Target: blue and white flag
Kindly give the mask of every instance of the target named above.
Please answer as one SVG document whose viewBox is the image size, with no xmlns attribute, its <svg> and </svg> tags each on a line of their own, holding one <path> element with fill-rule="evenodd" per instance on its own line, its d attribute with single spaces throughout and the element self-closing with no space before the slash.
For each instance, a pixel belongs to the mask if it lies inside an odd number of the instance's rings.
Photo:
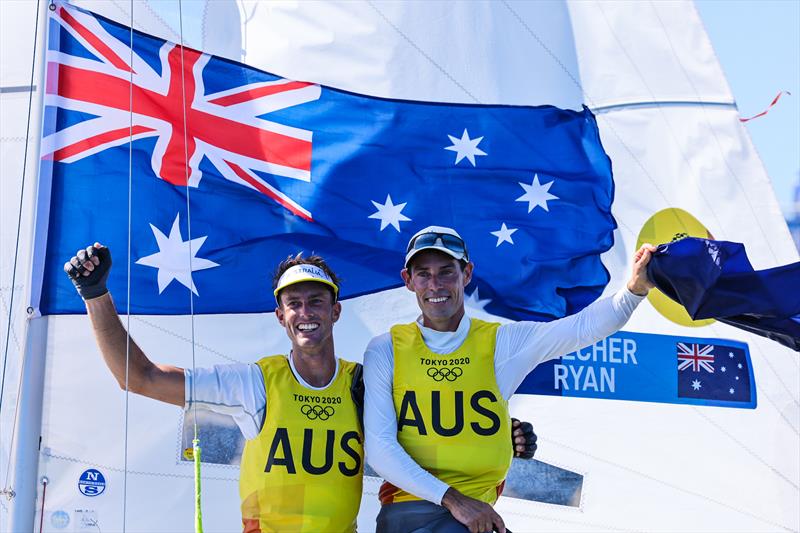
<svg viewBox="0 0 800 533">
<path fill-rule="evenodd" d="M 194 313 L 263 312 L 274 308 L 270 275 L 279 261 L 298 251 L 321 253 L 343 279 L 341 295 L 346 298 L 399 286 L 406 242 L 418 229 L 432 224 L 453 226 L 465 237 L 479 274 L 470 290 L 474 301 L 491 299 L 486 311 L 512 318 L 551 318 L 573 313 L 598 297 L 610 278 L 599 257 L 612 246 L 616 224 L 611 214 L 614 189 L 610 162 L 601 145 L 594 116 L 586 109 L 580 112 L 550 107 L 463 105 L 381 99 L 290 80 L 148 36 L 64 3 L 51 14 L 43 155 L 52 161 L 52 197 L 41 308 L 44 314 L 83 312 L 83 305 L 62 270 L 62 264 L 80 248 L 98 240 L 111 248 L 116 263 L 108 284 L 121 310 L 127 308 L 127 264 L 131 264 L 130 307 L 132 313 L 180 314 L 189 312 L 188 288 L 194 295 Z"/>
</svg>

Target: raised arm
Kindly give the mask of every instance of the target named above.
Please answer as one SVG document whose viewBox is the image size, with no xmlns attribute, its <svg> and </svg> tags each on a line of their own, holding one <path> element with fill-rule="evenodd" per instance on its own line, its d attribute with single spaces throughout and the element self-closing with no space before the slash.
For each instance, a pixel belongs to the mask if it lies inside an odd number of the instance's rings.
<svg viewBox="0 0 800 533">
<path fill-rule="evenodd" d="M 106 287 L 106 281 L 112 264 L 110 250 L 96 242 L 94 245 L 78 251 L 64 266 L 65 271 L 73 282 L 78 292 L 84 300 L 93 328 L 96 340 L 105 362 L 123 390 L 126 385 L 126 358 L 127 360 L 127 383 L 129 391 L 161 401 L 184 407 L 185 385 L 184 370 L 175 366 L 152 363 L 130 336 L 122 324 L 110 294 Z"/>
<path fill-rule="evenodd" d="M 625 287 L 613 295 L 597 300 L 578 313 L 567 317 L 549 322 L 520 322 L 503 325 L 498 329 L 495 367 L 502 395 L 507 398 L 511 396 L 527 374 L 539 364 L 587 346 L 614 333 L 624 326 L 638 305 L 653 286 L 646 274 L 646 266 L 655 250 L 654 246 L 645 243 L 633 256 L 632 276 Z"/>
</svg>

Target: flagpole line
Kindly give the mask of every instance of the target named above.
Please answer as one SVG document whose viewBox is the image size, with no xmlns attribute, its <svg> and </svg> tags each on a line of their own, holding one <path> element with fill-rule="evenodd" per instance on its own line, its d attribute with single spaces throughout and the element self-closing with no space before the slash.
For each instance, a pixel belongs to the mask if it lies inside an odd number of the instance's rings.
<svg viewBox="0 0 800 533">
<path fill-rule="evenodd" d="M 16 274 L 19 255 L 20 239 L 27 170 L 28 150 L 30 138 L 30 129 L 33 95 L 35 91 L 29 91 L 22 175 L 19 199 L 14 258 L 12 266 L 12 275 L 10 287 L 10 295 L 8 307 L 8 316 L 4 346 L 2 373 L 0 380 L 0 415 L 4 404 L 5 381 L 6 376 L 12 319 L 15 299 Z M 13 446 L 15 440 L 17 423 L 17 417 L 22 380 L 21 375 L 24 365 L 25 352 L 23 350 L 20 365 L 20 375 L 11 433 L 8 459 L 5 478 L 2 491 L 9 490 L 8 484 Z M 36 53 L 41 5 L 39 0 L 37 0 L 30 78 L 29 86 L 34 87 L 34 82 L 36 59 Z"/>
<path fill-rule="evenodd" d="M 184 166 L 186 194 L 187 219 L 188 257 L 189 277 L 190 281 L 189 294 L 191 339 L 192 373 L 191 393 L 192 397 L 193 429 L 194 436 L 192 443 L 195 479 L 194 487 L 195 513 L 195 533 L 202 533 L 203 529 L 202 520 L 201 493 L 201 449 L 199 443 L 197 415 L 195 397 L 196 356 L 195 349 L 194 284 L 192 277 L 192 264 L 193 260 L 191 222 L 190 181 L 190 172 L 188 150 L 188 139 L 185 74 L 182 0 L 178 0 L 181 64 L 182 110 L 184 145 Z"/>
<path fill-rule="evenodd" d="M 130 330 L 131 318 L 131 260 L 132 238 L 132 164 L 133 120 L 133 81 L 134 45 L 133 41 L 134 9 L 133 0 L 130 1 L 129 50 L 129 120 L 128 161 L 128 225 L 127 246 L 126 333 L 125 390 L 124 442 L 123 481 L 123 533 L 127 530 L 127 497 L 128 463 L 129 421 L 129 371 L 131 336 Z"/>
</svg>

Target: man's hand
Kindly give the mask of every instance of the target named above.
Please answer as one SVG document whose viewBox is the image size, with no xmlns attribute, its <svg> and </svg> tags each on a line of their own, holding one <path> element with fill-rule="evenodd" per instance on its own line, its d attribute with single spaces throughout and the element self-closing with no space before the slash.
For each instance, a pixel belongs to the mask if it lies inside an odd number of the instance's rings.
<svg viewBox="0 0 800 533">
<path fill-rule="evenodd" d="M 99 297 L 107 293 L 106 283 L 112 263 L 110 250 L 96 241 L 94 245 L 77 251 L 75 255 L 64 265 L 64 270 L 70 278 L 82 299 L 87 300 Z"/>
<path fill-rule="evenodd" d="M 455 489 L 450 487 L 444 495 L 441 502 L 444 507 L 448 509 L 455 519 L 466 526 L 471 533 L 485 533 L 495 531 L 499 533 L 506 533 L 506 529 L 502 519 L 489 504 L 466 496 L 462 494 Z"/>
<path fill-rule="evenodd" d="M 639 296 L 644 296 L 648 294 L 649 290 L 656 286 L 651 282 L 647 276 L 647 265 L 652 257 L 652 253 L 656 251 L 656 246 L 645 242 L 634 255 L 634 260 L 632 276 L 627 285 L 629 291 Z"/>
<path fill-rule="evenodd" d="M 525 459 L 532 459 L 537 448 L 537 437 L 533 430 L 532 424 L 528 422 L 522 422 L 516 418 L 512 418 L 512 441 L 514 444 L 514 457 Z"/>
</svg>

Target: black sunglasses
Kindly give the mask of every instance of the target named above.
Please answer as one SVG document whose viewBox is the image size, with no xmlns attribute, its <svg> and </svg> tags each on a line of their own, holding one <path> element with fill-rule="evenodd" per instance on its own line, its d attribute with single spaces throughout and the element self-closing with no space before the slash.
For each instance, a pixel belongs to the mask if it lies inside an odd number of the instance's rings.
<svg viewBox="0 0 800 533">
<path fill-rule="evenodd" d="M 436 245 L 438 240 L 443 247 L 458 254 L 463 254 L 463 259 L 469 261 L 466 245 L 462 239 L 454 235 L 441 233 L 425 233 L 414 238 L 408 245 L 406 253 L 412 250 L 416 250 Z"/>
</svg>

